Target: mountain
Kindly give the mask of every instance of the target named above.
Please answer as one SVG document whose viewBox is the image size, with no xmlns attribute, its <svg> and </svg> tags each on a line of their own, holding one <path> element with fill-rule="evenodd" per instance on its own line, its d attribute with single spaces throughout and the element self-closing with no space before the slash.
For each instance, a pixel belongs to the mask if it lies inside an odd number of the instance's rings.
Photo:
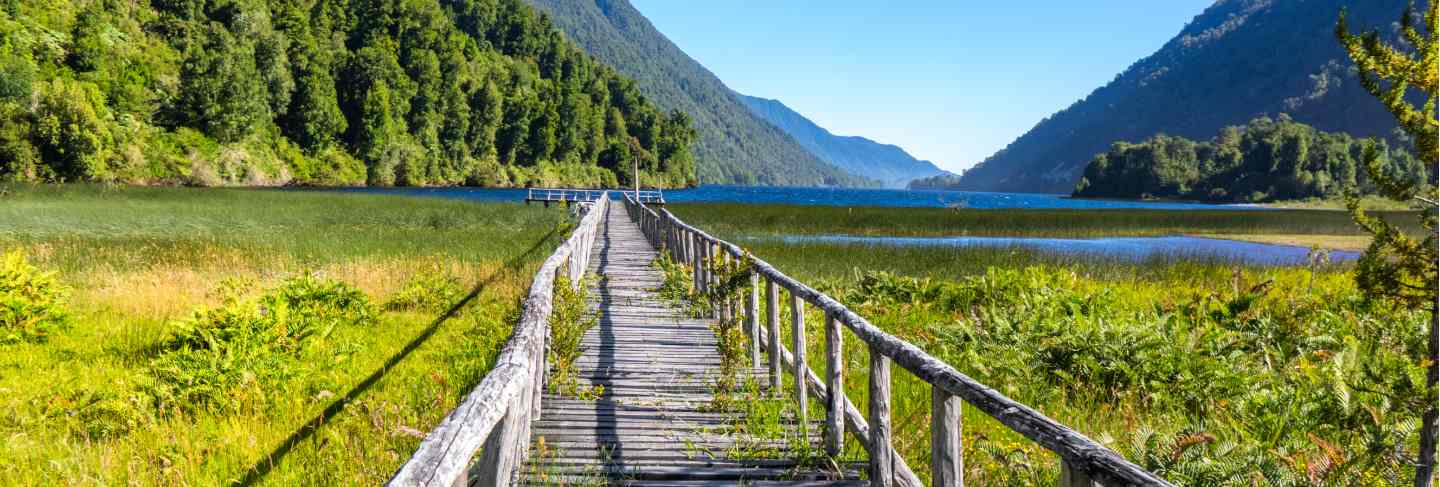
<svg viewBox="0 0 1440 487">
<path fill-rule="evenodd" d="M 542 14 L 517 0 L 306 0 L 113 2 L 55 0 L 44 2 L 9 2 L 0 8 L 0 180 L 117 182 L 138 184 L 257 185 L 559 185 L 614 186 L 631 180 L 631 162 L 639 162 L 645 184 L 671 187 L 695 184 L 691 120 L 683 112 L 661 112 L 629 81 L 569 42 Z"/>
<path fill-rule="evenodd" d="M 678 109 L 690 115 L 699 134 L 694 150 L 701 183 L 814 186 L 825 185 L 868 185 L 873 183 L 845 172 L 809 152 L 784 132 L 750 112 L 733 92 L 711 72 L 680 50 L 626 0 L 526 0 L 549 14 L 554 23 L 590 54 L 637 81 L 641 92 L 666 110 Z"/>
<path fill-rule="evenodd" d="M 755 114 L 786 132 L 803 147 L 823 160 L 850 173 L 876 180 L 889 187 L 903 187 L 913 179 L 949 174 L 929 161 L 917 160 L 899 147 L 856 136 L 837 136 L 776 100 L 737 94 L 742 102 Z"/>
<path fill-rule="evenodd" d="M 1230 125 L 1243 125 L 1255 117 L 1289 114 L 1294 120 L 1328 132 L 1343 132 L 1355 136 L 1386 136 L 1397 126 L 1390 115 L 1362 87 L 1333 31 L 1341 8 L 1348 8 L 1353 26 L 1390 28 L 1406 6 L 1408 0 L 1220 0 L 1202 12 L 1154 54 L 1135 63 L 1109 83 L 1069 107 L 1045 119 L 1003 149 L 964 173 L 952 189 L 1068 193 L 1073 189 L 1088 161 L 1117 141 L 1137 142 L 1160 133 L 1202 140 Z"/>
</svg>

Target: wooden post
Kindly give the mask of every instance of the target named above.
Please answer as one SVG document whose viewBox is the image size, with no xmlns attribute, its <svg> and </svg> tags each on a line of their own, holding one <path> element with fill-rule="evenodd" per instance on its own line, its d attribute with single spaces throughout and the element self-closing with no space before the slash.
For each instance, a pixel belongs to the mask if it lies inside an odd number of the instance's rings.
<svg viewBox="0 0 1440 487">
<path fill-rule="evenodd" d="M 730 293 L 727 292 L 725 295 L 721 296 L 718 304 L 721 317 L 724 323 L 733 323 L 733 312 Z M 720 261 L 723 265 L 722 269 L 728 270 L 731 259 L 730 253 L 721 247 L 719 255 Z M 719 278 L 717 275 L 716 280 L 717 288 L 720 287 Z"/>
<path fill-rule="evenodd" d="M 932 453 L 932 486 L 963 486 L 963 467 L 961 399 L 950 394 L 941 388 L 932 385 L 932 416 L 931 431 Z"/>
<path fill-rule="evenodd" d="M 694 283 L 693 282 L 694 291 L 698 294 L 703 294 L 703 286 L 702 282 L 703 272 L 703 259 L 701 254 L 700 241 L 697 234 L 690 232 L 691 250 L 691 262 L 693 273 L 692 272 Z"/>
<path fill-rule="evenodd" d="M 511 475 L 515 466 L 513 463 L 518 442 L 519 414 L 513 402 L 508 408 L 503 419 L 497 423 L 484 444 L 478 466 L 479 479 L 475 485 L 482 487 L 503 487 L 511 484 Z M 460 480 L 456 483 L 464 485 Z"/>
<path fill-rule="evenodd" d="M 826 341 L 827 371 L 826 378 L 827 400 L 825 448 L 826 453 L 832 456 L 838 456 L 843 452 L 844 440 L 844 409 L 845 399 L 843 373 L 843 353 L 842 332 L 839 322 L 832 313 L 826 313 Z"/>
<path fill-rule="evenodd" d="M 775 280 L 767 278 L 767 326 L 769 342 L 771 395 L 777 398 L 782 388 L 782 376 L 781 369 L 782 359 L 780 349 L 779 304 L 779 290 Z"/>
<path fill-rule="evenodd" d="M 1067 461 L 1062 459 L 1061 464 L 1061 472 L 1060 476 L 1059 487 L 1101 487 L 1101 484 L 1092 480 L 1087 473 L 1076 468 Z"/>
<path fill-rule="evenodd" d="M 712 287 L 712 280 L 713 274 L 712 267 L 714 263 L 713 244 L 701 237 L 701 253 L 702 267 L 701 282 L 703 293 L 708 297 Z M 711 300 L 711 319 L 715 317 L 715 309 L 714 302 Z"/>
<path fill-rule="evenodd" d="M 747 294 L 747 307 L 746 311 L 747 323 L 747 332 L 750 339 L 751 369 L 761 367 L 761 361 L 759 319 L 759 273 L 752 271 L 750 275 L 750 288 Z"/>
<path fill-rule="evenodd" d="M 890 395 L 890 359 L 882 354 L 879 349 L 871 344 L 870 351 L 869 401 L 869 424 L 870 442 L 868 451 L 870 462 L 870 479 L 872 487 L 891 487 L 893 475 L 893 452 L 891 448 Z"/>
<path fill-rule="evenodd" d="M 806 381 L 808 374 L 808 367 L 806 359 L 804 317 L 804 301 L 798 296 L 791 292 L 792 328 L 792 351 L 794 355 L 794 367 L 793 371 L 795 392 L 797 401 L 797 416 L 802 434 L 808 433 L 808 404 L 806 386 Z"/>
</svg>

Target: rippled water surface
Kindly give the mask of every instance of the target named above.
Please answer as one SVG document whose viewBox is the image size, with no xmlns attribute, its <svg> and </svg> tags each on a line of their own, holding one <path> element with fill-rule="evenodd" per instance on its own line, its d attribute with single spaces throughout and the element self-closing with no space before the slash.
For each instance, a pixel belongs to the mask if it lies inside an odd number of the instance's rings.
<svg viewBox="0 0 1440 487">
<path fill-rule="evenodd" d="M 823 235 L 816 236 L 749 237 L 741 240 L 749 241 L 779 241 L 789 243 L 805 243 L 810 242 L 886 246 L 970 247 L 1024 248 L 1066 255 L 1114 257 L 1141 260 L 1153 257 L 1169 257 L 1222 260 L 1261 265 L 1301 265 L 1306 263 L 1310 249 L 1303 247 L 1267 244 L 1208 238 L 1179 236 L 1159 237 L 1119 237 L 1083 239 L 1022 237 L 881 237 L 869 236 Z M 1358 252 L 1332 251 L 1329 258 L 1334 262 L 1351 261 L 1358 258 Z"/>
<path fill-rule="evenodd" d="M 674 203 L 699 203 L 714 202 L 760 204 L 789 204 L 835 206 L 944 207 L 959 207 L 985 209 L 1033 208 L 1040 209 L 1063 209 L 1143 208 L 1154 209 L 1219 209 L 1252 210 L 1258 207 L 1235 205 L 1221 205 L 1120 200 L 1076 199 L 1054 194 L 941 191 L 930 190 L 914 191 L 886 189 L 761 187 L 723 186 L 705 186 L 700 188 L 664 191 L 667 201 Z M 486 201 L 523 201 L 526 193 L 523 189 L 444 188 L 356 188 L 348 191 L 379 192 L 459 198 Z"/>
</svg>

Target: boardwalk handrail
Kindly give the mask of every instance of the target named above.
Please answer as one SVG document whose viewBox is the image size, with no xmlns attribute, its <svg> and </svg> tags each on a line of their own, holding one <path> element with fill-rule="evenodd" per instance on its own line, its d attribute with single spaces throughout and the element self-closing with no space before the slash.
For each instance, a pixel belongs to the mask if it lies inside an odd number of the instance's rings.
<svg viewBox="0 0 1440 487">
<path fill-rule="evenodd" d="M 523 312 L 509 341 L 499 356 L 494 367 L 454 410 L 429 432 L 416 451 L 388 482 L 390 486 L 426 486 L 447 487 L 467 484 L 470 473 L 478 475 L 478 484 L 486 486 L 510 485 L 516 467 L 522 464 L 528 449 L 530 423 L 539 415 L 545 372 L 545 353 L 552 307 L 554 280 L 563 266 L 568 267 L 571 286 L 577 286 L 588 265 L 599 223 L 608 208 L 609 198 L 603 192 L 567 238 L 544 262 L 534 277 L 523 305 Z M 484 445 L 483 457 L 472 467 L 472 458 Z"/>
<path fill-rule="evenodd" d="M 526 201 L 557 202 L 591 202 L 612 191 L 634 196 L 640 202 L 646 204 L 665 204 L 663 192 L 657 189 L 647 190 L 612 190 L 568 188 L 527 188 Z"/>
<path fill-rule="evenodd" d="M 746 331 L 751 337 L 751 357 L 757 367 L 762 344 L 768 344 L 771 358 L 770 380 L 777 391 L 780 384 L 779 363 L 790 366 L 795 377 L 801 423 L 805 422 L 806 387 L 813 387 L 817 398 L 827 405 L 825 445 L 827 452 L 839 453 L 846 425 L 865 448 L 870 458 L 871 485 L 920 487 L 920 482 L 891 447 L 889 363 L 893 362 L 932 386 L 932 485 L 962 485 L 962 463 L 959 398 L 1061 458 L 1060 486 L 1167 486 L 1171 484 L 1076 431 L 962 373 L 914 345 L 881 330 L 838 301 L 789 276 L 739 247 L 687 224 L 662 208 L 659 213 L 626 196 L 625 203 L 631 218 L 637 222 L 652 244 L 694 269 L 695 286 L 703 291 L 715 282 L 711 264 L 718 259 L 743 259 L 751 264 L 751 285 L 747 303 Z M 870 357 L 870 415 L 864 419 L 843 391 L 840 323 L 868 346 Z M 805 364 L 802 301 L 822 310 L 827 317 L 826 336 L 827 375 L 824 380 Z M 796 354 L 779 344 L 779 331 L 778 287 L 790 292 Z M 767 331 L 759 328 L 759 279 L 767 281 Z M 838 397 L 829 392 L 839 389 Z"/>
</svg>

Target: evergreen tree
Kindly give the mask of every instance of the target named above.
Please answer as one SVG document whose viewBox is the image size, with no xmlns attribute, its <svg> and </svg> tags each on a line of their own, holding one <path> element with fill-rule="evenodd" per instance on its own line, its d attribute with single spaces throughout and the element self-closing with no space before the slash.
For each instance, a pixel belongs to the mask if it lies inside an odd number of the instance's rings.
<svg viewBox="0 0 1440 487">
<path fill-rule="evenodd" d="M 220 142 L 236 142 L 249 135 L 257 123 L 269 120 L 269 105 L 262 79 L 256 66 L 253 45 L 234 36 L 219 24 L 210 24 L 206 30 L 204 42 L 191 49 L 181 70 L 181 105 L 184 118 Z"/>
<path fill-rule="evenodd" d="M 1392 301 L 1401 306 L 1429 308 L 1431 315 L 1426 361 L 1428 361 L 1415 485 L 1421 487 L 1433 485 L 1436 474 L 1436 449 L 1440 434 L 1440 348 L 1440 291 L 1437 287 L 1437 244 L 1437 223 L 1440 213 L 1434 188 L 1422 191 L 1423 185 L 1395 178 L 1383 169 L 1380 152 L 1372 147 L 1364 153 L 1365 168 L 1385 196 L 1402 201 L 1413 202 L 1421 208 L 1419 219 L 1426 232 L 1422 239 L 1408 235 L 1383 219 L 1365 214 L 1353 193 L 1349 199 L 1349 208 L 1356 222 L 1374 237 L 1357 265 L 1357 284 L 1368 295 Z M 1414 12 L 1408 8 L 1401 17 L 1400 31 L 1409 48 L 1386 45 L 1377 29 L 1358 35 L 1350 32 L 1343 9 L 1335 32 L 1358 69 L 1363 87 L 1381 101 L 1411 139 L 1419 159 L 1429 167 L 1433 179 L 1440 156 L 1436 141 L 1440 132 L 1440 116 L 1437 112 L 1437 59 L 1440 55 L 1439 0 L 1430 0 L 1423 26 L 1417 26 Z M 1418 107 L 1411 104 L 1408 97 L 1411 88 L 1423 95 L 1426 100 Z"/>
</svg>

